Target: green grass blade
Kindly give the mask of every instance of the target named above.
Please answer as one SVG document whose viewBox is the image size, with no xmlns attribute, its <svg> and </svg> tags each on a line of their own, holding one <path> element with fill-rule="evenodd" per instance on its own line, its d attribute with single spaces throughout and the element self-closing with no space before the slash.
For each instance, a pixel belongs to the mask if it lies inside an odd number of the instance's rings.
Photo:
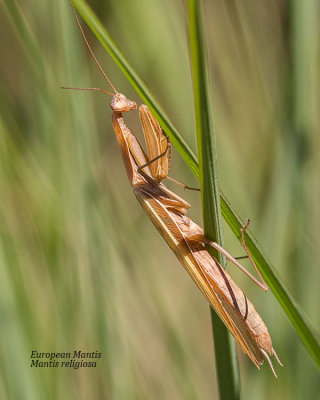
<svg viewBox="0 0 320 400">
<path fill-rule="evenodd" d="M 199 171 L 196 158 L 172 124 L 166 116 L 154 98 L 120 51 L 97 17 L 89 7 L 83 0 L 73 0 L 73 3 L 81 15 L 114 60 L 145 103 L 150 107 L 172 141 L 181 156 L 192 171 L 199 179 Z M 301 340 L 320 369 L 320 344 L 317 336 L 293 301 L 288 291 L 274 272 L 273 268 L 264 255 L 253 236 L 248 231 L 247 236 L 247 245 L 250 251 L 253 255 L 259 269 L 286 313 L 291 321 Z M 235 211 L 231 208 L 230 203 L 221 197 L 221 207 L 222 215 L 238 238 L 240 234 L 240 227 L 243 223 Z"/>
<path fill-rule="evenodd" d="M 198 0 L 188 0 L 188 14 L 190 49 L 193 74 L 194 97 L 196 117 L 197 135 L 201 191 L 204 230 L 207 237 L 223 246 L 223 239 L 221 219 L 220 200 L 219 191 L 217 181 L 217 174 L 214 137 L 214 130 L 212 121 L 207 64 L 205 46 L 202 30 L 202 22 L 200 6 Z M 215 348 L 216 365 L 220 397 L 222 399 L 239 399 L 240 395 L 239 374 L 235 349 L 235 342 L 230 340 L 228 331 L 216 314 L 211 308 L 212 326 Z M 223 266 L 224 260 L 220 253 L 208 248 Z"/>
</svg>

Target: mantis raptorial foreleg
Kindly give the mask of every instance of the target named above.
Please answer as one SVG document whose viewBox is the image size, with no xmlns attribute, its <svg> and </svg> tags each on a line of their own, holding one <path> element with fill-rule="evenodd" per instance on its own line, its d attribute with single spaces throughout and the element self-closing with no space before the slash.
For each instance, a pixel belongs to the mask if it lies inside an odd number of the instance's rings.
<svg viewBox="0 0 320 400">
<path fill-rule="evenodd" d="M 144 164 L 138 167 L 138 172 L 141 173 L 147 166 L 151 166 L 152 164 L 156 162 L 162 158 L 167 156 L 169 148 L 171 149 L 171 142 L 170 142 L 168 137 L 163 133 L 163 134 L 167 140 L 167 146 L 165 150 L 160 154 L 147 162 Z M 148 137 L 149 133 L 144 131 L 145 133 L 145 137 Z M 168 176 L 164 176 L 167 178 L 168 178 Z M 171 150 L 170 153 L 171 155 Z"/>
<path fill-rule="evenodd" d="M 147 166 L 149 166 L 152 177 L 158 182 L 165 178 L 166 178 L 185 189 L 200 191 L 200 189 L 190 187 L 168 176 L 168 172 L 170 168 L 171 158 L 171 143 L 168 137 L 162 129 L 159 123 L 153 115 L 149 108 L 145 104 L 139 107 L 139 113 L 144 135 L 147 148 L 148 158 L 148 162 L 138 168 L 139 173 Z"/>
</svg>

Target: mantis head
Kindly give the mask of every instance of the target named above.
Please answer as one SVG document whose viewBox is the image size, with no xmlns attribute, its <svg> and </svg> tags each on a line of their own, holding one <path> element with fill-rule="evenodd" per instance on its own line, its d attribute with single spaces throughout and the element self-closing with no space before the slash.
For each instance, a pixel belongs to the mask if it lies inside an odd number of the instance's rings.
<svg viewBox="0 0 320 400">
<path fill-rule="evenodd" d="M 129 112 L 127 111 L 133 110 L 137 108 L 137 104 L 133 101 L 129 100 L 125 95 L 120 93 L 116 93 L 113 97 L 110 106 L 113 111 L 120 112 Z"/>
</svg>

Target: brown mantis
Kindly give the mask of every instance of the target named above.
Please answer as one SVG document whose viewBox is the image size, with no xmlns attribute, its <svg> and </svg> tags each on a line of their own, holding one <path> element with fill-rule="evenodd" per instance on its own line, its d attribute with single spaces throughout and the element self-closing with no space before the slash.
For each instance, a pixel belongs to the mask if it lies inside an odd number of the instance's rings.
<svg viewBox="0 0 320 400">
<path fill-rule="evenodd" d="M 168 176 L 170 165 L 170 142 L 156 119 L 146 105 L 140 105 L 139 112 L 147 148 L 147 155 L 143 150 L 133 132 L 126 126 L 122 113 L 136 109 L 138 105 L 116 90 L 103 70 L 93 52 L 87 40 L 75 11 L 73 10 L 84 39 L 95 61 L 115 93 L 111 93 L 99 88 L 67 88 L 65 89 L 95 90 L 113 95 L 111 103 L 113 128 L 119 145 L 130 183 L 139 202 L 155 226 L 226 326 L 242 349 L 259 369 L 266 358 L 276 377 L 269 355 L 273 355 L 281 366 L 282 365 L 272 346 L 271 339 L 266 326 L 252 304 L 224 270 L 213 256 L 206 250 L 205 245 L 210 245 L 220 252 L 247 275 L 261 288 L 266 291 L 268 288 L 257 268 L 245 244 L 244 234 L 249 222 L 241 229 L 242 239 L 242 244 L 256 271 L 260 280 L 258 280 L 217 243 L 208 240 L 204 235 L 203 229 L 186 216 L 186 210 L 191 207 L 187 202 L 167 188 L 161 181 Z"/>
</svg>

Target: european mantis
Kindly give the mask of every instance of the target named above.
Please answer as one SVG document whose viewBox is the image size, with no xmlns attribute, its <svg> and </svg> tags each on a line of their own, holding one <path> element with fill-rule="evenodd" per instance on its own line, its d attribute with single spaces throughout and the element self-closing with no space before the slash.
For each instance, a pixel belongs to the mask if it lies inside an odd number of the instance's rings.
<svg viewBox="0 0 320 400">
<path fill-rule="evenodd" d="M 119 145 L 129 180 L 137 199 L 155 226 L 226 326 L 242 349 L 259 369 L 266 358 L 275 376 L 275 372 L 269 356 L 273 355 L 281 366 L 282 365 L 272 345 L 271 339 L 266 326 L 252 304 L 219 264 L 215 258 L 206 250 L 205 245 L 213 246 L 248 276 L 261 288 L 266 291 L 268 288 L 257 268 L 245 244 L 244 233 L 247 228 L 248 222 L 242 229 L 242 244 L 256 271 L 260 280 L 258 280 L 224 249 L 216 243 L 208 240 L 205 236 L 202 228 L 186 216 L 186 210 L 191 207 L 187 202 L 167 188 L 161 181 L 168 176 L 170 165 L 170 142 L 156 119 L 146 105 L 140 105 L 139 112 L 147 148 L 147 155 L 143 150 L 134 134 L 126 125 L 122 113 L 137 109 L 136 103 L 117 91 L 103 70 L 88 42 L 74 8 L 73 10 L 78 24 L 86 44 L 92 56 L 113 90 L 113 94 L 99 88 L 66 88 L 64 89 L 94 90 L 103 92 L 112 96 L 111 104 L 113 128 Z"/>
</svg>

